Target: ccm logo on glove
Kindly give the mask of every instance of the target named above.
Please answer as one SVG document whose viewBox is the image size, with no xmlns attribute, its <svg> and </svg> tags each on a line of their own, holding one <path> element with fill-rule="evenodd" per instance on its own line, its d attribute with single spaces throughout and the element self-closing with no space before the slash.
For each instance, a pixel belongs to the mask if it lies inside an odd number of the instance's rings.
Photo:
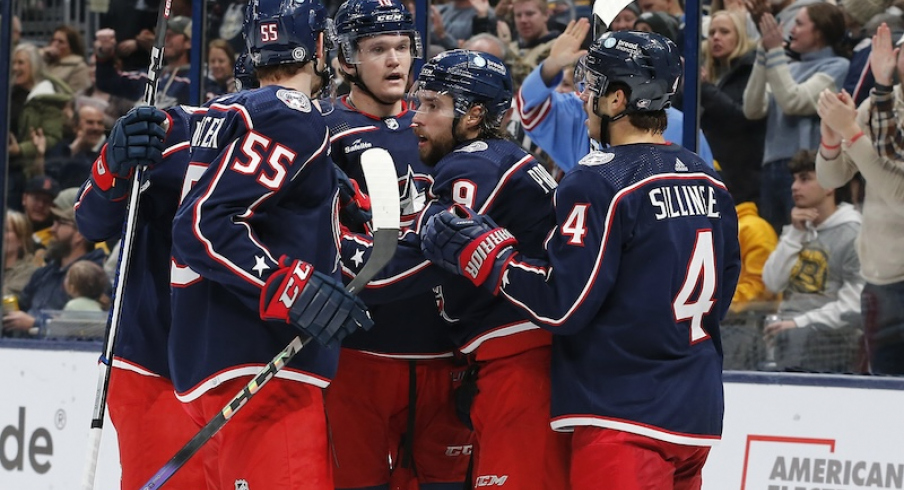
<svg viewBox="0 0 904 490">
<path fill-rule="evenodd" d="M 282 291 L 279 300 L 287 309 L 291 309 L 301 292 L 314 269 L 311 264 L 299 261 L 296 261 L 287 282 L 286 286 Z"/>
</svg>

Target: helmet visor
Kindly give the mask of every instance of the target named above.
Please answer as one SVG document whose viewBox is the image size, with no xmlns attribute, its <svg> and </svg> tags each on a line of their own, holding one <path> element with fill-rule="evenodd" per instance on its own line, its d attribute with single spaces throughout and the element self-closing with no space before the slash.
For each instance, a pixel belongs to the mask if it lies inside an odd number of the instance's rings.
<svg viewBox="0 0 904 490">
<path fill-rule="evenodd" d="M 422 58 L 422 48 L 419 33 L 410 31 L 390 31 L 361 37 L 337 36 L 347 63 L 355 65 L 365 61 L 385 62 L 387 58 L 395 56 L 400 60 L 418 58 Z"/>
<path fill-rule="evenodd" d="M 598 96 L 603 95 L 608 86 L 608 78 L 603 75 L 595 73 L 587 67 L 587 55 L 580 58 L 576 64 L 574 70 L 574 81 L 575 91 L 579 94 L 583 94 L 585 90 L 589 90 L 594 94 Z"/>
<path fill-rule="evenodd" d="M 451 93 L 444 91 L 441 92 L 433 90 L 426 89 L 422 81 L 419 81 L 414 84 L 409 92 L 408 102 L 411 109 L 417 114 L 423 116 L 442 116 L 453 118 L 457 116 L 455 105 L 455 98 Z"/>
</svg>

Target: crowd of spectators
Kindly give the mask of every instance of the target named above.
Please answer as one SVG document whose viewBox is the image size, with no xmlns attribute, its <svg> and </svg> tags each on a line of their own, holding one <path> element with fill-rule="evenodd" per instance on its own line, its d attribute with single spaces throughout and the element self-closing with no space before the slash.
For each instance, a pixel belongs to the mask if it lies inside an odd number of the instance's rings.
<svg viewBox="0 0 904 490">
<path fill-rule="evenodd" d="M 904 205 L 904 126 L 896 122 L 904 115 L 904 94 L 899 83 L 904 67 L 897 57 L 904 31 L 904 0 L 769 0 L 713 0 L 704 3 L 700 75 L 701 152 L 719 171 L 733 197 L 739 217 L 743 270 L 726 329 L 726 366 L 756 368 L 767 348 L 778 348 L 780 368 L 843 372 L 904 373 Z M 94 45 L 85 46 L 86 33 L 62 24 L 48 40 L 20 41 L 21 24 L 15 18 L 10 103 L 8 207 L 5 224 L 3 294 L 17 296 L 20 311 L 3 315 L 4 335 L 28 335 L 39 316 L 36 309 L 105 308 L 110 281 L 97 282 L 108 244 L 89 244 L 79 234 L 70 215 L 75 190 L 84 181 L 114 121 L 141 99 L 153 33 L 153 13 L 113 1 L 105 18 L 108 26 L 90 35 Z M 539 0 L 449 0 L 431 5 L 428 38 L 424 40 L 426 56 L 459 47 L 490 52 L 508 63 L 520 92 L 506 123 L 511 136 L 560 175 L 576 164 L 572 154 L 556 149 L 553 141 L 575 141 L 581 151 L 591 146 L 580 119 L 549 134 L 537 129 L 550 111 L 566 111 L 575 92 L 571 74 L 575 63 L 591 41 L 584 23 L 569 23 L 558 3 Z M 233 67 L 241 44 L 242 0 L 209 1 L 203 98 L 234 91 Z M 190 81 L 188 75 L 192 31 L 190 2 L 176 1 L 168 28 L 157 106 L 188 103 Z M 610 29 L 654 31 L 682 45 L 686 19 L 682 0 L 635 0 L 616 16 Z M 670 130 L 681 119 L 681 97 L 670 111 Z M 777 313 L 782 320 L 766 325 L 762 318 Z M 339 79 L 333 94 L 348 90 Z M 405 4 L 417 15 L 413 0 Z M 326 2 L 333 12 L 338 2 Z"/>
</svg>

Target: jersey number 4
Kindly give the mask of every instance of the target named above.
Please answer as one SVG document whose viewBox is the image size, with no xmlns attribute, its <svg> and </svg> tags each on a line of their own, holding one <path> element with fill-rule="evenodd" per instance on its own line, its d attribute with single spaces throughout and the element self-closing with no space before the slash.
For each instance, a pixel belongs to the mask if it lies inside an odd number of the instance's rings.
<svg viewBox="0 0 904 490">
<path fill-rule="evenodd" d="M 687 266 L 687 273 L 684 281 L 672 304 L 674 315 L 677 322 L 690 321 L 690 340 L 692 344 L 709 338 L 709 334 L 702 327 L 703 318 L 710 313 L 714 304 L 717 284 L 715 255 L 712 230 L 699 230 L 691 257 Z M 690 299 L 696 290 L 698 292 L 696 300 Z"/>
</svg>

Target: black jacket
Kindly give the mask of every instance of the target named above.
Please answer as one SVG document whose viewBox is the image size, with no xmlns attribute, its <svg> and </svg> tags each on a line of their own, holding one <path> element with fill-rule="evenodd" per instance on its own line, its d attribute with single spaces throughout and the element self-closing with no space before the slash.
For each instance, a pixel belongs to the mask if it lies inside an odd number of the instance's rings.
<svg viewBox="0 0 904 490">
<path fill-rule="evenodd" d="M 743 115 L 743 96 L 755 59 L 755 51 L 752 51 L 733 61 L 729 71 L 716 85 L 705 81 L 701 86 L 701 127 L 709 142 L 714 156 L 721 168 L 721 174 L 735 202 L 755 201 L 759 195 L 760 182 L 759 177 L 763 156 L 766 128 L 766 119 L 750 120 Z"/>
</svg>

